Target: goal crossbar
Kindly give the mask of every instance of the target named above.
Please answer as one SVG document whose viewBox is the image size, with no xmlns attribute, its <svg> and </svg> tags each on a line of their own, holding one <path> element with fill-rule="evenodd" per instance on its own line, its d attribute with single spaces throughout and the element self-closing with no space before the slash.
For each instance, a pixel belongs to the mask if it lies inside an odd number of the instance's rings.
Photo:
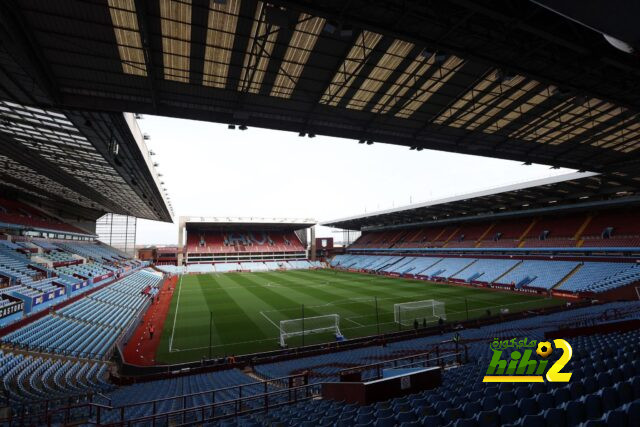
<svg viewBox="0 0 640 427">
<path fill-rule="evenodd" d="M 409 325 L 416 321 L 426 320 L 433 321 L 433 318 L 446 320 L 445 303 L 440 301 L 429 299 L 431 300 L 414 301 L 394 304 L 394 322 L 404 325 Z"/>
<path fill-rule="evenodd" d="M 280 321 L 279 325 L 280 333 L 280 344 L 282 347 L 286 346 L 286 341 L 288 338 L 316 333 L 327 332 L 331 331 L 337 335 L 341 334 L 339 326 L 340 320 L 340 316 L 337 314 L 330 314 L 328 315 L 324 315 L 301 318 L 284 320 Z"/>
</svg>

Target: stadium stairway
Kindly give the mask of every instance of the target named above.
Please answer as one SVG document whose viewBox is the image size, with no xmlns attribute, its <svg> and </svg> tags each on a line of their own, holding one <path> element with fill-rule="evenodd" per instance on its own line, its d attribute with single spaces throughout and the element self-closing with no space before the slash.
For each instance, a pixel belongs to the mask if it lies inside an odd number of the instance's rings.
<svg viewBox="0 0 640 427">
<path fill-rule="evenodd" d="M 156 362 L 155 357 L 157 349 L 159 345 L 164 327 L 166 318 L 168 314 L 173 294 L 178 282 L 178 276 L 172 276 L 164 281 L 159 288 L 160 290 L 157 296 L 157 301 L 151 304 L 131 337 L 125 345 L 123 352 L 124 361 L 129 364 L 143 366 L 153 366 Z M 149 328 L 152 324 L 154 328 L 154 337 L 150 340 L 149 333 Z"/>
<path fill-rule="evenodd" d="M 574 269 L 555 285 L 550 288 L 552 289 L 556 289 L 560 287 L 579 271 L 583 267 L 584 263 L 583 262 L 579 264 L 574 268 Z"/>
</svg>

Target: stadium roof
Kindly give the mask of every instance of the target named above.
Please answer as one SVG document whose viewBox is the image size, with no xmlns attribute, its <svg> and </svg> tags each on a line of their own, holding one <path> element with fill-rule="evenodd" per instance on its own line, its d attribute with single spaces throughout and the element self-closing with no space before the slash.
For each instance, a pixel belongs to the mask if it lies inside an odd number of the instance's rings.
<svg viewBox="0 0 640 427">
<path fill-rule="evenodd" d="M 285 229 L 287 230 L 309 228 L 316 224 L 315 219 L 305 218 L 274 218 L 252 217 L 210 217 L 180 216 L 180 224 L 184 224 L 188 227 L 195 224 L 198 228 L 236 228 L 240 227 L 278 229 Z"/>
<path fill-rule="evenodd" d="M 267 3 L 255 0 L 61 0 L 53 1 L 17 0 L 0 3 L 0 97 L 19 103 L 75 110 L 128 111 L 293 131 L 311 136 L 323 134 L 370 142 L 401 144 L 417 150 L 428 148 L 553 165 L 605 173 L 619 173 L 618 178 L 638 179 L 640 169 L 640 70 L 637 57 L 615 48 L 596 30 L 607 16 L 590 16 L 588 27 L 526 0 L 460 0 L 438 1 L 375 0 L 271 0 Z M 614 2 L 621 38 L 634 32 L 633 2 Z"/>
<path fill-rule="evenodd" d="M 487 218 L 508 217 L 618 206 L 640 205 L 640 185 L 633 186 L 593 173 L 572 173 L 565 175 L 537 180 L 416 204 L 324 222 L 321 225 L 345 229 L 360 230 L 405 228 L 429 224 L 478 220 Z"/>
<path fill-rule="evenodd" d="M 65 111 L 56 109 L 27 106 L 0 100 L 0 190 L 9 193 L 17 193 L 21 198 L 65 212 L 73 217 L 95 219 L 107 212 L 165 221 L 172 221 L 172 209 L 165 193 L 133 114 Z"/>
</svg>

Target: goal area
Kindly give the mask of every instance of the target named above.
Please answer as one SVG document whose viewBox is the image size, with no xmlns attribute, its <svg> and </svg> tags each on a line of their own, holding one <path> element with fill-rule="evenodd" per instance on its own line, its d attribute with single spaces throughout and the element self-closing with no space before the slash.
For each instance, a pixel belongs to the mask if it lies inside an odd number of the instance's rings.
<svg viewBox="0 0 640 427">
<path fill-rule="evenodd" d="M 325 315 L 285 320 L 280 321 L 280 344 L 282 347 L 286 347 L 286 341 L 290 338 L 305 335 L 321 333 L 332 332 L 337 336 L 342 335 L 339 328 L 340 320 L 340 316 L 337 314 L 332 314 L 328 315 Z"/>
<path fill-rule="evenodd" d="M 413 324 L 416 319 L 421 324 L 425 318 L 427 322 L 436 321 L 441 318 L 446 321 L 445 303 L 443 302 L 431 299 L 431 300 L 414 301 L 410 302 L 394 304 L 394 322 L 403 325 L 408 326 Z"/>
</svg>

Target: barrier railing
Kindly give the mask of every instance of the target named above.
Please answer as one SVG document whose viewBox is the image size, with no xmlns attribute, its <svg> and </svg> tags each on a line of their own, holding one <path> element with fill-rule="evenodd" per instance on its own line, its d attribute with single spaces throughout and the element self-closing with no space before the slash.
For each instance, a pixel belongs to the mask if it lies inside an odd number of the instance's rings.
<svg viewBox="0 0 640 427">
<path fill-rule="evenodd" d="M 365 372 L 375 371 L 375 375 L 366 379 L 370 380 L 382 378 L 382 371 L 386 368 L 400 368 L 446 366 L 448 361 L 454 361 L 458 364 L 462 364 L 468 362 L 468 348 L 465 344 L 460 344 L 454 341 L 445 341 L 440 343 L 432 350 L 426 352 L 378 362 L 339 370 L 339 375 L 341 378 L 356 375 L 360 375 Z M 454 350 L 442 350 L 439 345 L 450 344 L 454 345 Z"/>
<path fill-rule="evenodd" d="M 83 423 L 93 425 L 135 425 L 141 423 L 154 425 L 158 423 L 176 425 L 195 422 L 212 421 L 227 417 L 262 411 L 266 412 L 275 407 L 313 398 L 319 395 L 320 384 L 309 384 L 307 374 L 284 377 L 170 397 L 111 407 L 111 401 L 104 395 L 94 395 L 104 400 L 100 402 L 97 398 L 91 401 L 77 402 L 60 407 L 50 406 L 49 401 L 45 402 L 44 409 L 38 412 L 29 412 L 25 410 L 0 419 L 0 425 L 43 425 Z"/>
</svg>

